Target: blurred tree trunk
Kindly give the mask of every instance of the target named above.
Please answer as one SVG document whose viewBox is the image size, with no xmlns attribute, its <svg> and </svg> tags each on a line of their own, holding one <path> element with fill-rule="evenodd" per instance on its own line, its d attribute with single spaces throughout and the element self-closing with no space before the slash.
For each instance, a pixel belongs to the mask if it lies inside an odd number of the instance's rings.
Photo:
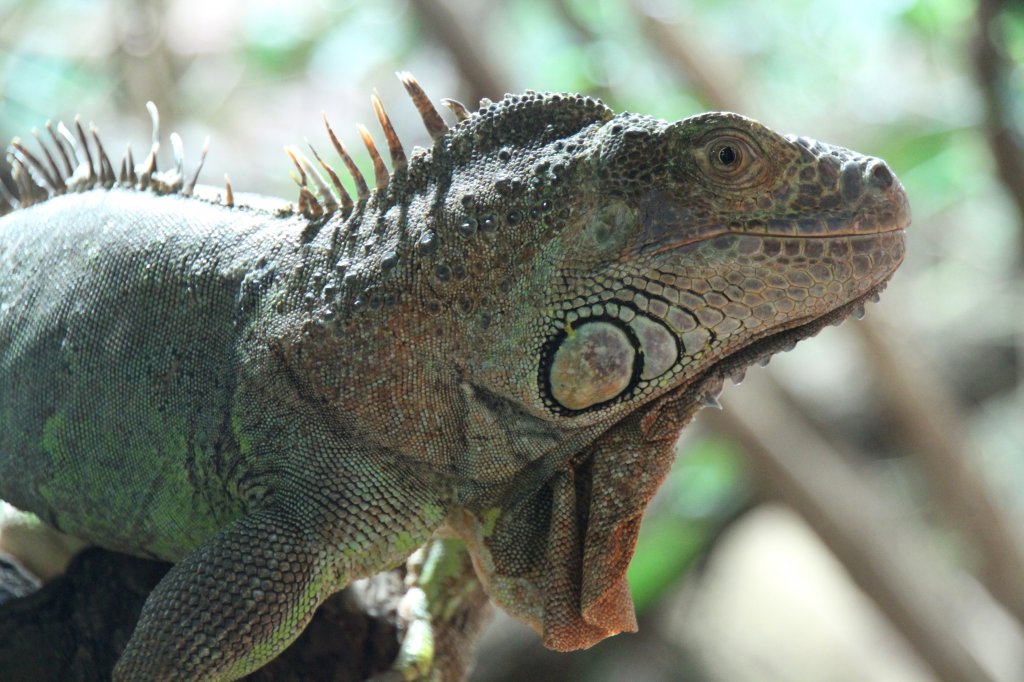
<svg viewBox="0 0 1024 682">
<path fill-rule="evenodd" d="M 997 175 L 1017 210 L 1020 248 L 1018 266 L 1024 270 L 1024 139 L 1013 110 L 1010 77 L 1013 65 L 1003 46 L 1005 32 L 1001 24 L 1005 13 L 1013 11 L 1021 12 L 1021 5 L 1003 0 L 978 0 L 976 12 L 977 27 L 973 47 L 973 56 L 975 75 L 982 96 L 985 118 L 983 127 L 996 168 Z"/>
</svg>

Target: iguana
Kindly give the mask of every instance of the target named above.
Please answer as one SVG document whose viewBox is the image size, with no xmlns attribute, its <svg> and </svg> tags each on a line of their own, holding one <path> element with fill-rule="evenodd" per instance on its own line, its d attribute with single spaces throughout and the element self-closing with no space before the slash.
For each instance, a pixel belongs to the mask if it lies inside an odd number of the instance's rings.
<svg viewBox="0 0 1024 682">
<path fill-rule="evenodd" d="M 196 185 L 198 170 L 185 176 L 180 139 L 172 135 L 176 167 L 160 172 L 155 110 L 153 148 L 137 167 L 130 150 L 115 168 L 94 130 L 60 125 L 35 151 L 16 139 L 9 150 L 16 190 L 0 184 L 0 498 L 68 533 L 104 547 L 178 562 L 150 596 L 114 676 L 120 680 L 234 679 L 275 657 L 302 629 L 319 603 L 353 579 L 391 567 L 438 532 L 461 537 L 491 598 L 541 632 L 545 645 L 565 652 L 637 627 L 625 578 L 644 508 L 667 472 L 679 431 L 703 405 L 714 405 L 724 380 L 848 315 L 862 313 L 902 261 L 909 208 L 904 190 L 883 161 L 801 137 L 786 137 L 735 113 L 707 113 L 673 122 L 612 110 L 590 96 L 529 92 L 469 109 L 444 99 L 458 123 L 449 126 L 411 75 L 399 74 L 434 143 L 407 155 L 378 97 L 372 99 L 392 163 L 389 173 L 367 129 L 359 129 L 373 162 L 376 187 L 372 191 L 329 124 L 327 134 L 355 183 L 353 199 L 329 163 L 290 147 L 301 195 L 295 204 Z"/>
</svg>

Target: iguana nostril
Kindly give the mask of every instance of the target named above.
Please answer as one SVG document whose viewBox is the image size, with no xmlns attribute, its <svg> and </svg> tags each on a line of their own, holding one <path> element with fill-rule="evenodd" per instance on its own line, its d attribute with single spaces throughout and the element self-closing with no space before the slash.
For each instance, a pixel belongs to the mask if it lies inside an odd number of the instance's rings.
<svg viewBox="0 0 1024 682">
<path fill-rule="evenodd" d="M 857 200 L 863 191 L 862 166 L 854 160 L 845 164 L 841 172 L 841 192 L 844 200 L 851 203 Z"/>
<path fill-rule="evenodd" d="M 887 189 L 893 185 L 893 175 L 885 163 L 879 160 L 874 160 L 871 165 L 869 173 L 871 178 L 871 183 L 876 187 L 880 189 Z"/>
</svg>

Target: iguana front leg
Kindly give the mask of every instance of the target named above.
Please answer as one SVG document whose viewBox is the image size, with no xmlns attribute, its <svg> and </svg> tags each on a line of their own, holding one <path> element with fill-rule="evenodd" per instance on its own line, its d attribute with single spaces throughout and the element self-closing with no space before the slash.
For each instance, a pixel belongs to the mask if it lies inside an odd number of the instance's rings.
<svg viewBox="0 0 1024 682">
<path fill-rule="evenodd" d="M 444 502 L 379 461 L 371 468 L 372 454 L 360 452 L 368 466 L 353 467 L 331 478 L 297 481 L 276 494 L 270 505 L 244 516 L 202 544 L 174 566 L 148 598 L 137 627 L 114 671 L 114 680 L 233 680 L 255 670 L 275 657 L 303 631 L 319 604 L 354 578 L 371 574 L 398 562 L 426 540 L 443 516 Z"/>
<path fill-rule="evenodd" d="M 173 567 L 148 598 L 135 631 L 114 671 L 114 680 L 232 680 L 252 671 L 279 654 L 302 631 L 323 599 L 341 586 L 338 564 L 328 543 L 317 537 L 286 500 L 267 509 L 244 517 L 206 542 Z"/>
</svg>

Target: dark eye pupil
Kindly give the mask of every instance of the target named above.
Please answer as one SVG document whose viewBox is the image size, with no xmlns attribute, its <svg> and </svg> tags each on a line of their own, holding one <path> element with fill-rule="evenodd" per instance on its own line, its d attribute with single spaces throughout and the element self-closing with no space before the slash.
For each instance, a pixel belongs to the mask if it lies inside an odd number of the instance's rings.
<svg viewBox="0 0 1024 682">
<path fill-rule="evenodd" d="M 720 148 L 718 155 L 719 161 L 726 166 L 732 166 L 738 159 L 738 154 L 732 146 L 727 145 Z"/>
</svg>

